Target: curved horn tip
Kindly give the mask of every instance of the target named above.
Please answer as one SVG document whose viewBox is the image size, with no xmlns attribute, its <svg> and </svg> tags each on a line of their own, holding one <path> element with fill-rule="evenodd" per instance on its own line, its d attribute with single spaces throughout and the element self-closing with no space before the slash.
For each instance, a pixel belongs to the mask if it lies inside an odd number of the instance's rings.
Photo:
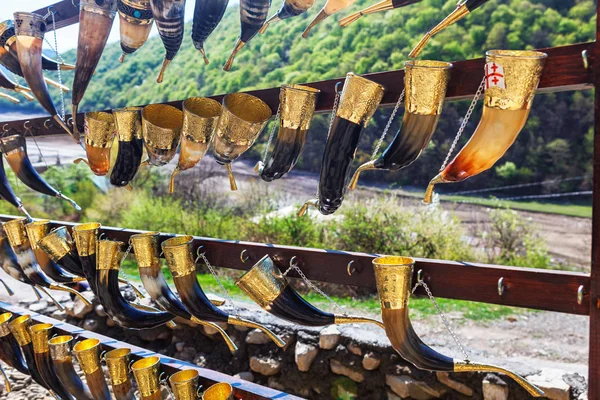
<svg viewBox="0 0 600 400">
<path fill-rule="evenodd" d="M 304 203 L 303 205 L 298 212 L 297 215 L 300 217 L 304 216 L 307 213 L 308 209 L 309 206 L 313 206 L 314 208 L 318 208 L 318 199 L 311 199 Z"/>
<path fill-rule="evenodd" d="M 348 26 L 363 16 L 362 12 L 357 12 L 355 13 L 350 15 L 344 18 L 339 21 L 339 25 L 342 27 L 346 27 Z"/>
<path fill-rule="evenodd" d="M 230 71 L 234 60 L 239 51 L 247 44 L 239 39 L 238 40 L 229 58 L 223 68 L 224 71 Z"/>
<path fill-rule="evenodd" d="M 445 182 L 441 175 L 442 174 L 439 174 L 431 180 L 426 190 L 423 201 L 424 204 L 431 204 L 433 199 L 434 192 L 434 188 L 436 184 Z"/>
<path fill-rule="evenodd" d="M 126 53 L 122 53 L 122 54 L 119 58 L 119 62 L 122 63 L 124 62 L 126 55 Z"/>
<path fill-rule="evenodd" d="M 14 291 L 8 286 L 4 280 L 0 279 L 0 281 L 5 288 L 6 291 L 9 296 L 13 296 L 14 295 Z"/>
<path fill-rule="evenodd" d="M 408 55 L 409 58 L 416 58 L 421 52 L 432 36 L 430 32 L 427 32 L 421 39 Z"/>
<path fill-rule="evenodd" d="M 164 79 L 164 75 L 167 68 L 171 62 L 172 61 L 166 58 L 165 58 L 162 65 L 161 69 L 157 78 L 157 83 L 162 83 Z"/>
<path fill-rule="evenodd" d="M 257 329 L 261 331 L 267 335 L 277 346 L 281 348 L 285 347 L 286 343 L 268 328 L 265 326 L 255 322 L 251 321 L 235 316 L 229 316 L 228 323 L 232 325 L 242 326 Z"/>
<path fill-rule="evenodd" d="M 175 190 L 175 180 L 176 176 L 180 173 L 180 169 L 178 165 L 174 170 L 170 178 L 168 193 L 171 194 L 173 194 Z"/>
<path fill-rule="evenodd" d="M 131 192 L 132 190 L 133 192 L 133 188 L 129 182 L 125 187 L 126 189 L 127 190 Z"/>
<path fill-rule="evenodd" d="M 366 163 L 360 166 L 355 172 L 352 178 L 348 187 L 348 189 L 352 190 L 356 189 L 360 175 L 363 171 L 376 169 L 375 165 L 375 161 L 374 160 Z"/>
<path fill-rule="evenodd" d="M 232 170 L 231 163 L 226 163 L 228 164 L 225 164 L 229 178 L 230 186 L 231 191 L 237 191 L 238 189 L 234 175 Z"/>
<path fill-rule="evenodd" d="M 314 27 L 329 16 L 326 12 L 322 9 L 319 13 L 311 22 L 307 27 L 303 33 L 302 36 L 303 38 L 307 38 Z"/>
<path fill-rule="evenodd" d="M 206 55 L 205 50 L 203 47 L 199 49 L 200 52 L 203 57 L 205 63 L 207 66 L 210 62 Z"/>
<path fill-rule="evenodd" d="M 264 169 L 265 166 L 263 162 L 262 161 L 258 161 L 253 170 L 259 174 L 261 174 Z"/>
</svg>

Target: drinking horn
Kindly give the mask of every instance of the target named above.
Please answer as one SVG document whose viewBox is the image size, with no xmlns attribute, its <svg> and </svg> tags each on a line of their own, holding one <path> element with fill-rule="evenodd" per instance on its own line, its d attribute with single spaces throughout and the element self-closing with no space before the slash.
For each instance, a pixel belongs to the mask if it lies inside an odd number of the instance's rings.
<svg viewBox="0 0 600 400">
<path fill-rule="evenodd" d="M 223 68 L 224 71 L 230 71 L 234 60 L 237 54 L 259 31 L 265 22 L 268 16 L 268 12 L 271 4 L 271 0 L 240 0 L 240 9 L 241 31 L 235 46 L 229 58 Z"/>
<path fill-rule="evenodd" d="M 62 336 L 56 336 L 49 340 L 48 344 L 54 370 L 59 380 L 68 392 L 77 400 L 95 400 L 89 388 L 80 378 L 76 372 L 73 365 L 73 358 L 71 354 L 71 345 L 74 337 L 67 335 Z"/>
<path fill-rule="evenodd" d="M 92 172 L 97 176 L 103 176 L 107 174 L 110 168 L 110 156 L 115 130 L 114 116 L 110 113 L 102 112 L 86 112 L 84 119 L 84 140 L 87 159 L 81 158 L 74 160 L 75 165 L 83 162 L 88 165 Z"/>
<path fill-rule="evenodd" d="M 21 85 L 13 81 L 2 71 L 0 71 L 0 87 L 9 90 L 19 93 L 25 97 L 29 101 L 34 100 L 34 97 L 30 94 L 31 90 L 27 87 Z"/>
<path fill-rule="evenodd" d="M 199 372 L 195 369 L 187 369 L 175 373 L 169 377 L 169 382 L 172 393 L 175 400 L 190 400 L 199 398 L 198 391 L 199 393 Z"/>
<path fill-rule="evenodd" d="M 466 0 L 466 1 L 458 3 L 457 7 L 445 18 L 431 30 L 425 34 L 409 54 L 409 58 L 413 58 L 417 57 L 431 38 L 436 34 L 443 30 L 447 27 L 457 22 L 480 6 L 487 2 L 487 0 Z"/>
<path fill-rule="evenodd" d="M 142 132 L 141 107 L 127 107 L 129 108 L 114 109 L 113 113 L 118 141 L 118 150 L 117 157 L 110 178 L 110 183 L 115 186 L 120 187 L 130 187 L 129 184 L 135 176 L 141 163 L 144 147 L 143 135 Z"/>
<path fill-rule="evenodd" d="M 156 356 L 152 356 L 150 357 L 142 358 L 132 364 L 131 368 L 139 390 L 141 399 L 144 400 L 161 400 L 162 398 L 159 379 L 160 365 L 160 359 Z"/>
<path fill-rule="evenodd" d="M 335 315 L 316 308 L 305 300 L 289 285 L 287 280 L 276 266 L 268 254 L 261 259 L 235 283 L 236 285 L 265 310 L 279 318 L 304 326 L 325 326 L 337 324 L 370 323 L 384 328 L 382 323 L 371 318 L 343 315 Z"/>
<path fill-rule="evenodd" d="M 50 96 L 42 71 L 42 49 L 44 33 L 47 29 L 46 24 L 42 16 L 37 14 L 25 12 L 18 12 L 14 14 L 15 21 L 16 43 L 19 65 L 24 78 L 31 89 L 33 94 L 40 104 L 65 131 L 76 138 L 59 115 Z"/>
<path fill-rule="evenodd" d="M 208 150 L 209 146 L 213 139 L 218 120 L 221 114 L 221 105 L 213 99 L 195 97 L 188 99 L 183 102 L 183 124 L 181 134 L 181 143 L 179 161 L 171 176 L 169 188 L 169 193 L 173 193 L 175 188 L 175 177 L 182 171 L 192 168 L 199 162 L 200 162 Z"/>
<path fill-rule="evenodd" d="M 127 55 L 134 53 L 138 49 L 142 47 L 147 40 L 153 25 L 154 20 L 150 2 L 149 0 L 118 0 L 117 5 L 120 21 L 120 41 L 122 52 L 123 52 L 119 60 L 122 63 Z"/>
<path fill-rule="evenodd" d="M 113 394 L 117 400 L 135 400 L 134 392 L 129 375 L 130 356 L 131 350 L 128 348 L 118 348 L 103 354 L 102 358 L 108 367 L 110 381 L 113 390 Z"/>
<path fill-rule="evenodd" d="M 142 163 L 143 165 L 162 166 L 167 164 L 175 157 L 180 140 L 183 121 L 183 112 L 171 105 L 154 104 L 143 107 L 142 114 L 142 129 L 146 151 L 148 155 L 148 159 Z"/>
<path fill-rule="evenodd" d="M 303 14 L 309 10 L 314 4 L 316 0 L 284 0 L 278 12 L 266 20 L 259 32 L 260 34 L 264 33 L 270 24 Z"/>
<path fill-rule="evenodd" d="M 11 367 L 26 375 L 29 375 L 29 370 L 25 361 L 18 343 L 15 337 L 11 332 L 9 326 L 10 320 L 12 319 L 13 313 L 7 312 L 0 315 L 0 359 Z"/>
<path fill-rule="evenodd" d="M 77 291 L 64 285 L 53 283 L 43 271 L 38 263 L 25 227 L 25 220 L 21 219 L 15 219 L 4 223 L 4 229 L 7 235 L 11 247 L 15 253 L 18 262 L 29 279 L 38 286 L 54 290 L 63 291 L 70 293 L 78 297 L 87 305 L 92 305 L 87 298 Z M 56 304 L 62 311 L 62 306 Z"/>
<path fill-rule="evenodd" d="M 470 361 L 455 360 L 437 352 L 423 343 L 414 330 L 409 317 L 409 303 L 412 287 L 412 280 L 414 259 L 407 257 L 389 256 L 372 259 L 378 293 L 380 297 L 382 312 L 382 319 L 385 326 L 386 334 L 395 350 L 407 361 L 420 369 L 432 371 L 459 372 L 498 372 L 503 373 L 512 378 L 530 394 L 535 397 L 541 397 L 545 393 L 515 373 L 499 367 Z"/>
<path fill-rule="evenodd" d="M 73 274 L 64 269 L 57 263 L 50 258 L 46 252 L 40 247 L 39 242 L 50 233 L 50 221 L 45 219 L 25 224 L 27 235 L 30 239 L 31 247 L 34 253 L 36 259 L 42 270 L 48 277 L 57 282 L 62 283 L 72 283 L 84 281 L 85 278 Z"/>
<path fill-rule="evenodd" d="M 41 299 L 41 295 L 37 289 L 35 283 L 29 279 L 18 262 L 17 257 L 10 245 L 6 234 L 3 228 L 0 225 L 0 266 L 4 272 L 5 272 L 14 279 L 31 286 L 32 289 L 38 300 Z"/>
<path fill-rule="evenodd" d="M 31 217 L 25 208 L 20 198 L 16 196 L 9 181 L 4 167 L 4 164 L 0 159 L 0 197 L 8 202 L 15 207 L 22 213 L 30 220 L 32 219 Z M 0 148 L 0 158 L 1 160 L 2 154 L 1 145 Z"/>
<path fill-rule="evenodd" d="M 485 90 L 482 117 L 473 135 L 452 161 L 429 183 L 425 195 L 424 202 L 428 204 L 432 201 L 434 185 L 441 183 L 461 182 L 470 177 L 474 176 L 491 168 L 506 152 L 514 142 L 527 121 L 535 93 L 538 86 L 547 54 L 535 51 L 491 50 L 486 53 L 485 78 Z"/>
<path fill-rule="evenodd" d="M 206 65 L 209 63 L 204 47 L 204 43 L 220 22 L 228 6 L 229 0 L 196 0 L 194 12 L 192 31 L 192 40 L 196 49 L 200 51 L 204 59 Z"/>
<path fill-rule="evenodd" d="M 303 149 L 310 124 L 315 111 L 317 98 L 320 91 L 309 86 L 297 85 L 283 85 L 280 91 L 280 109 L 279 128 L 274 149 L 266 163 L 260 161 L 256 164 L 255 169 L 264 181 L 269 182 L 280 178 L 293 169 Z"/>
<path fill-rule="evenodd" d="M 317 15 L 306 28 L 302 35 L 303 38 L 307 38 L 313 28 L 322 21 L 329 17 L 329 16 L 350 6 L 356 2 L 356 0 L 328 0 L 324 6 Z"/>
<path fill-rule="evenodd" d="M 73 240 L 66 227 L 62 226 L 52 230 L 38 241 L 38 245 L 50 258 L 53 261 L 71 274 L 87 278 L 82 263 L 79 258 L 75 248 L 73 244 Z"/>
<path fill-rule="evenodd" d="M 109 35 L 112 27 L 117 7 L 117 0 L 80 0 L 79 25 L 79 30 L 76 67 L 73 81 L 72 94 L 72 114 L 75 121 L 79 105 L 82 100 L 104 50 Z M 79 132 L 77 123 L 73 124 L 74 135 L 79 139 Z"/>
<path fill-rule="evenodd" d="M 234 400 L 233 393 L 233 387 L 229 383 L 221 382 L 211 386 L 204 392 L 202 396 L 202 400 Z"/>
<path fill-rule="evenodd" d="M 428 144 L 437 126 L 441 113 L 447 87 L 450 76 L 451 63 L 436 61 L 406 61 L 405 66 L 405 113 L 403 119 L 402 126 L 388 147 L 379 158 L 368 162 L 359 167 L 350 181 L 349 189 L 355 189 L 361 172 L 368 170 L 398 170 L 408 166 L 417 159 Z"/>
<path fill-rule="evenodd" d="M 100 339 L 86 339 L 74 344 L 73 351 L 84 374 L 87 385 L 92 396 L 96 400 L 111 400 L 109 389 L 105 379 L 102 367 L 100 362 L 99 351 Z"/>
<path fill-rule="evenodd" d="M 150 307 L 135 306 L 126 301 L 119 290 L 118 277 L 121 262 L 123 255 L 121 248 L 123 243 L 107 240 L 98 240 L 97 268 L 97 276 L 96 285 L 99 299 L 106 313 L 121 326 L 130 329 L 147 329 L 154 328 L 167 323 L 175 317 L 172 314 L 160 311 Z"/>
<path fill-rule="evenodd" d="M 51 360 L 49 346 L 48 342 L 50 338 L 50 331 L 55 327 L 51 324 L 42 323 L 31 326 L 29 329 L 32 341 L 35 361 L 39 372 L 42 378 L 47 384 L 52 392 L 56 393 L 62 400 L 73 400 L 75 399 L 59 379 L 56 379 L 57 374 L 54 368 Z"/>
<path fill-rule="evenodd" d="M 70 203 L 76 210 L 80 211 L 81 209 L 76 202 L 62 194 L 47 183 L 38 173 L 35 169 L 30 160 L 27 153 L 26 139 L 22 136 L 17 134 L 6 137 L 0 140 L 0 149 L 4 155 L 9 165 L 21 182 L 33 190 L 46 195 L 62 199 Z"/>
<path fill-rule="evenodd" d="M 210 327 L 218 331 L 225 341 L 231 352 L 238 350 L 236 345 L 223 329 L 216 324 L 204 321 L 193 316 L 181 302 L 169 287 L 161 270 L 160 258 L 159 232 L 149 232 L 131 236 L 130 242 L 134 251 L 137 262 L 141 280 L 151 298 L 161 307 L 166 311 L 174 315 L 197 324 Z"/>
<path fill-rule="evenodd" d="M 420 0 L 383 0 L 364 9 L 341 19 L 339 22 L 340 26 L 345 27 L 349 25 L 357 20 L 362 16 L 385 11 L 394 9 L 402 7 L 418 2 Z"/>
<path fill-rule="evenodd" d="M 266 125 L 272 115 L 270 107 L 262 100 L 254 96 L 243 93 L 232 93 L 225 96 L 223 100 L 222 112 L 218 122 L 215 134 L 213 148 L 213 154 L 217 163 L 226 166 L 229 177 L 231 190 L 237 190 L 237 185 L 231 167 L 231 163 L 238 158 L 251 147 Z"/>
<path fill-rule="evenodd" d="M 342 204 L 351 167 L 362 131 L 375 112 L 383 96 L 384 90 L 383 86 L 352 73 L 348 73 L 344 85 L 339 101 L 334 120 L 331 126 L 322 161 L 319 182 L 318 198 L 306 202 L 297 214 L 302 217 L 306 212 L 309 205 L 318 209 L 321 214 L 326 215 L 333 214 Z"/>
<path fill-rule="evenodd" d="M 285 347 L 285 342 L 264 326 L 237 316 L 230 315 L 216 307 L 210 301 L 203 290 L 200 286 L 196 277 L 196 266 L 192 254 L 192 236 L 178 236 L 162 242 L 161 246 L 163 251 L 169 268 L 172 274 L 174 283 L 179 294 L 182 302 L 193 316 L 200 320 L 215 322 L 226 322 L 231 325 L 242 326 L 258 329 L 265 333 L 278 347 Z"/>
<path fill-rule="evenodd" d="M 12 96 L 2 92 L 0 92 L 0 98 L 6 99 L 15 104 L 19 104 L 21 101 L 18 99 Z"/>
<path fill-rule="evenodd" d="M 177 54 L 181 46 L 183 40 L 185 23 L 184 19 L 185 9 L 185 4 L 186 0 L 150 0 L 152 10 L 158 31 L 166 51 L 166 54 L 160 72 L 157 78 L 157 83 L 162 83 L 166 69 Z"/>
</svg>

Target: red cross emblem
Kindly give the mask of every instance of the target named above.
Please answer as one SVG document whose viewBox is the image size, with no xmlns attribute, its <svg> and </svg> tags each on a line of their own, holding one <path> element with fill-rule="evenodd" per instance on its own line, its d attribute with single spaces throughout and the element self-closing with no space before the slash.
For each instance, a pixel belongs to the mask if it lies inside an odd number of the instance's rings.
<svg viewBox="0 0 600 400">
<path fill-rule="evenodd" d="M 502 66 L 494 62 L 488 62 L 485 66 L 485 88 L 487 89 L 491 87 L 498 87 L 503 89 L 507 88 L 505 86 L 504 71 Z"/>
</svg>

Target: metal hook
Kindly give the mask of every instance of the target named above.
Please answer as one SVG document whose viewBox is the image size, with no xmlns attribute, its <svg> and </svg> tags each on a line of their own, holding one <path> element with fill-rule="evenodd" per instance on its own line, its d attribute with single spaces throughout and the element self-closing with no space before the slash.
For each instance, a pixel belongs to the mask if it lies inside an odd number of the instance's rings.
<svg viewBox="0 0 600 400">
<path fill-rule="evenodd" d="M 45 129 L 50 129 L 50 128 L 52 124 L 52 120 L 50 119 L 46 119 L 43 124 L 43 125 Z"/>
<path fill-rule="evenodd" d="M 129 364 L 128 365 L 128 369 L 130 373 L 131 371 L 132 366 L 135 361 L 136 360 L 130 360 Z"/>
<path fill-rule="evenodd" d="M 242 263 L 246 263 L 250 258 L 247 254 L 247 250 L 245 248 L 240 254 L 240 259 Z"/>
<path fill-rule="evenodd" d="M 350 277 L 355 271 L 356 273 L 356 267 L 354 266 L 355 262 L 356 261 L 352 260 L 347 264 L 347 273 Z"/>
<path fill-rule="evenodd" d="M 106 361 L 105 357 L 107 353 L 107 351 L 105 350 L 100 353 L 100 361 L 104 363 L 106 363 Z"/>
<path fill-rule="evenodd" d="M 205 246 L 201 245 L 197 248 L 196 253 L 197 257 L 200 257 L 201 255 L 201 250 L 205 249 L 204 248 L 204 247 Z M 203 253 L 205 253 L 204 251 Z"/>
<path fill-rule="evenodd" d="M 584 285 L 580 285 L 578 288 L 577 293 L 577 303 L 580 305 L 582 305 L 585 294 L 585 289 Z"/>
<path fill-rule="evenodd" d="M 582 55 L 583 63 L 584 68 L 587 70 L 589 69 L 589 64 L 587 54 L 587 50 L 583 50 L 581 54 Z"/>
<path fill-rule="evenodd" d="M 335 86 L 335 92 L 336 94 L 340 92 L 341 91 L 340 87 L 343 86 L 343 82 L 341 81 L 342 82 L 337 82 Z"/>
<path fill-rule="evenodd" d="M 292 256 L 289 262 L 290 269 L 291 268 L 297 267 L 297 265 L 296 261 L 297 257 L 296 256 Z"/>
<path fill-rule="evenodd" d="M 24 122 L 23 126 L 25 130 L 29 131 L 31 128 L 31 122 L 32 121 L 28 120 Z"/>
<path fill-rule="evenodd" d="M 8 132 L 9 131 L 8 126 L 9 126 L 8 124 L 4 124 L 2 127 L 2 131 L 4 132 Z"/>
<path fill-rule="evenodd" d="M 419 269 L 417 273 L 417 282 L 423 282 L 423 270 L 421 269 Z"/>
<path fill-rule="evenodd" d="M 72 5 L 77 8 L 81 7 L 80 6 L 79 4 L 77 5 L 75 4 L 75 0 L 71 0 Z"/>
<path fill-rule="evenodd" d="M 505 290 L 504 283 L 504 279 L 502 276 L 498 281 L 497 287 L 498 293 L 499 296 L 503 296 Z"/>
<path fill-rule="evenodd" d="M 196 391 L 197 398 L 200 399 L 201 397 L 201 396 L 203 385 L 199 385 Z"/>
<path fill-rule="evenodd" d="M 67 124 L 71 126 L 72 128 L 74 125 L 74 121 L 73 117 L 71 117 L 67 120 Z"/>
</svg>

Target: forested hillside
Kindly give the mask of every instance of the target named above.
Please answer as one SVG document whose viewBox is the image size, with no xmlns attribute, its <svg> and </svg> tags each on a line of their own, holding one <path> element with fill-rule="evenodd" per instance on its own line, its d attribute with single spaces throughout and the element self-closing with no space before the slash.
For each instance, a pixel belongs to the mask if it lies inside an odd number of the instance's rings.
<svg viewBox="0 0 600 400">
<path fill-rule="evenodd" d="M 221 68 L 230 53 L 239 32 L 239 8 L 230 6 L 224 19 L 206 45 L 211 64 L 205 65 L 189 37 L 192 23 L 188 24 L 184 44 L 179 54 L 171 65 L 162 84 L 154 82 L 164 55 L 163 43 L 155 36 L 143 48 L 119 64 L 120 48 L 116 43 L 108 46 L 82 104 L 81 110 L 104 109 L 275 86 L 287 83 L 301 83 L 342 76 L 350 70 L 358 74 L 402 68 L 409 52 L 422 35 L 455 7 L 456 0 L 428 0 L 400 9 L 365 17 L 346 28 L 339 28 L 337 20 L 376 1 L 359 0 L 353 7 L 321 23 L 306 40 L 301 37 L 302 31 L 322 5 L 322 0 L 306 15 L 272 25 L 266 34 L 257 36 L 239 54 L 231 72 L 223 72 Z M 486 50 L 501 48 L 509 49 L 540 48 L 593 40 L 595 30 L 595 6 L 592 0 L 490 0 L 487 4 L 434 38 L 420 56 L 425 59 L 456 60 L 483 56 Z M 475 186 L 525 182 L 586 174 L 591 170 L 592 97 L 590 91 L 537 96 L 527 125 L 510 151 L 498 164 L 496 169 L 462 184 L 439 187 L 443 190 L 463 190 Z M 453 102 L 445 105 L 441 122 L 430 146 L 419 160 L 405 170 L 395 173 L 365 173 L 363 179 L 378 179 L 400 185 L 424 186 L 439 168 L 469 103 Z M 327 115 L 316 116 L 298 168 L 318 171 L 326 135 Z M 357 158 L 359 162 L 366 161 L 389 116 L 389 109 L 378 112 L 364 135 Z M 466 141 L 478 122 L 481 111 L 477 108 L 462 140 Z M 268 135 L 264 134 L 246 157 L 257 157 Z M 575 181 L 562 188 L 569 190 L 587 185 L 586 181 Z M 74 61 L 74 50 L 64 55 L 67 60 Z M 280 6 L 280 1 L 273 1 L 272 13 Z M 66 79 L 70 85 L 72 74 L 68 72 Z"/>
</svg>

